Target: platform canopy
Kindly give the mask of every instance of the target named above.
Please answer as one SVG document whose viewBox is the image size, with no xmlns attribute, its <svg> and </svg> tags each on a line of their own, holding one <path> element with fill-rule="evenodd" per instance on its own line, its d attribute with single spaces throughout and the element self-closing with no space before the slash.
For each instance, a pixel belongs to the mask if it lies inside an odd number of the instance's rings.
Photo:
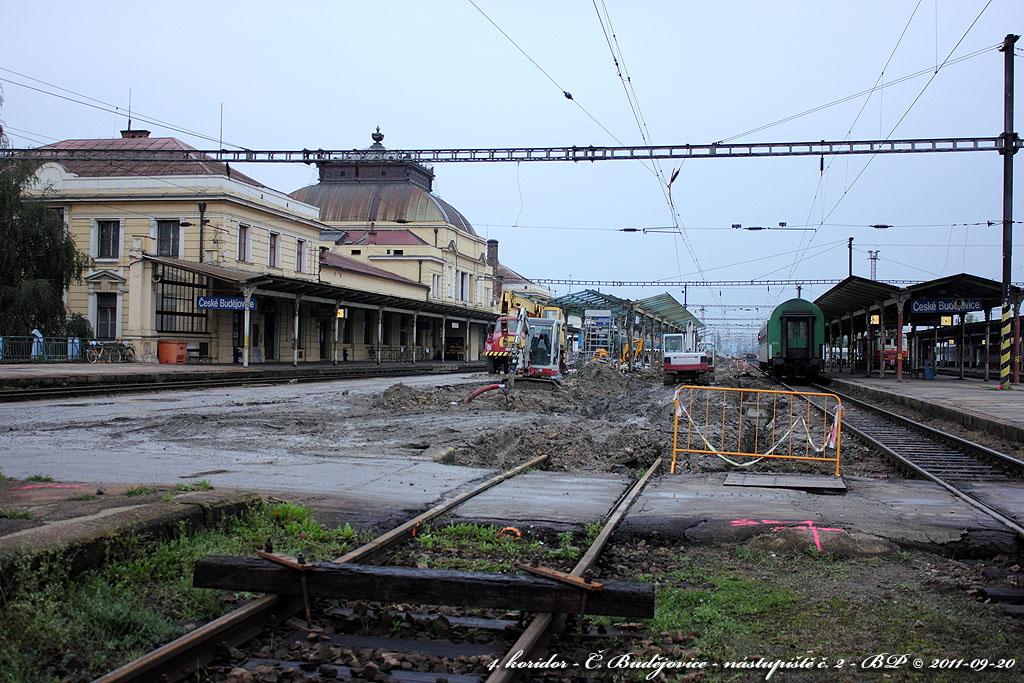
<svg viewBox="0 0 1024 683">
<path fill-rule="evenodd" d="M 826 321 L 834 320 L 867 310 L 889 300 L 894 299 L 901 289 L 897 286 L 856 276 L 849 276 L 813 301 L 821 309 Z"/>
<path fill-rule="evenodd" d="M 984 312 L 1002 306 L 1002 286 L 1000 282 L 964 273 L 955 275 L 929 281 L 906 287 L 903 292 L 909 300 L 904 311 L 911 316 L 910 321 L 920 325 L 936 326 L 941 324 L 941 317 L 971 311 L 977 311 L 983 316 Z M 1011 286 L 1011 294 L 1018 298 L 1021 293 L 1021 287 Z M 954 305 L 948 310 L 940 310 L 939 301 Z"/>
<path fill-rule="evenodd" d="M 610 310 L 614 319 L 620 320 L 628 318 L 630 314 L 650 317 L 662 324 L 683 330 L 688 322 L 692 322 L 699 327 L 704 327 L 702 323 L 692 315 L 672 297 L 666 293 L 637 301 L 633 301 L 602 293 L 595 290 L 589 289 L 569 294 L 549 301 L 547 305 L 561 307 L 567 315 L 584 316 L 584 311 L 589 309 Z"/>
<path fill-rule="evenodd" d="M 664 293 L 654 296 L 639 300 L 634 303 L 638 308 L 648 312 L 657 317 L 661 317 L 683 328 L 691 321 L 699 328 L 704 328 L 704 323 L 695 317 L 671 295 Z"/>
</svg>

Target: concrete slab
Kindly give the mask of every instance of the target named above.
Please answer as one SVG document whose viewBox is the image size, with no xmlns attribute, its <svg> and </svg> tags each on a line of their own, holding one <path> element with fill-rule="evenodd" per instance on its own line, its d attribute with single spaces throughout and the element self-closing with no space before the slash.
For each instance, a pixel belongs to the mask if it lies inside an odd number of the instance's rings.
<svg viewBox="0 0 1024 683">
<path fill-rule="evenodd" d="M 846 484 L 841 477 L 790 473 L 784 474 L 756 473 L 729 473 L 722 485 L 729 486 L 760 487 L 767 488 L 789 488 L 807 491 L 814 491 L 842 493 L 847 490 Z"/>
<path fill-rule="evenodd" d="M 32 482 L 6 482 L 0 488 L 0 507 L 10 510 L 29 510 L 33 517 L 27 520 L 4 520 L 0 528 L 0 568 L 24 556 L 59 551 L 63 561 L 74 570 L 94 565 L 103 558 L 107 544 L 123 535 L 156 535 L 165 533 L 181 522 L 198 526 L 214 522 L 226 515 L 238 513 L 260 500 L 254 492 L 229 490 L 219 491 L 203 491 L 177 494 L 172 502 L 162 500 L 159 493 L 142 496 L 123 496 L 126 487 L 99 487 L 107 491 L 102 495 L 95 495 L 96 487 L 59 484 L 27 488 Z M 94 496 L 87 500 L 73 500 L 85 490 Z"/>
<path fill-rule="evenodd" d="M 813 526 L 834 533 L 862 532 L 902 546 L 952 552 L 1008 551 L 1016 546 L 1013 534 L 979 511 L 932 483 L 923 481 L 846 477 L 848 490 L 845 496 L 819 495 L 800 490 L 729 487 L 723 486 L 726 474 L 715 474 L 682 477 L 665 476 L 652 483 L 623 523 L 622 531 L 647 534 L 657 532 L 660 536 L 692 542 L 739 542 L 780 528 Z M 1024 488 L 1017 487 L 1016 510 L 1024 514 Z M 1012 492 L 1006 491 L 1003 497 L 1012 501 Z"/>
<path fill-rule="evenodd" d="M 602 473 L 592 474 L 534 471 L 525 473 L 484 492 L 456 510 L 453 515 L 454 520 L 506 525 L 529 524 L 555 529 L 577 529 L 587 523 L 600 522 L 632 481 L 628 476 Z"/>
</svg>

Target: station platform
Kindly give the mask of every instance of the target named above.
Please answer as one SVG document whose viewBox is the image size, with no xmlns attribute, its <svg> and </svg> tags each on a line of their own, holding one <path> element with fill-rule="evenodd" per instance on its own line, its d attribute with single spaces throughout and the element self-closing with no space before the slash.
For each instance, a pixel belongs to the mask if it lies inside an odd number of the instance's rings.
<svg viewBox="0 0 1024 683">
<path fill-rule="evenodd" d="M 250 381 L 268 378 L 304 378 L 308 379 L 352 376 L 356 374 L 370 374 L 377 368 L 404 368 L 411 371 L 431 373 L 472 371 L 486 368 L 483 361 L 433 361 L 401 362 L 345 361 L 336 365 L 331 362 L 300 362 L 296 367 L 287 362 L 252 363 L 247 369 L 239 364 L 182 364 L 132 363 L 106 363 L 0 364 L 0 390 L 23 388 L 73 386 L 77 385 L 149 383 L 162 381 L 206 379 Z"/>
<path fill-rule="evenodd" d="M 832 372 L 823 375 L 837 391 L 861 392 L 865 397 L 886 400 L 918 410 L 926 414 L 956 422 L 972 429 L 982 430 L 1019 442 L 1024 442 L 1024 386 L 1014 386 L 1009 389 L 997 390 L 998 382 L 969 378 L 962 379 L 946 375 L 937 375 L 934 381 L 905 377 L 899 382 L 891 374 L 883 378 Z"/>
<path fill-rule="evenodd" d="M 1015 552 L 1019 547 L 1012 531 L 928 481 L 845 477 L 846 492 L 838 496 L 790 488 L 725 486 L 726 472 L 702 475 L 662 475 L 654 478 L 619 527 L 622 534 L 687 544 L 741 544 L 753 542 L 801 552 L 807 549 L 847 556 L 879 555 L 910 548 L 959 557 L 986 557 Z M 224 488 L 172 496 L 174 484 L 148 484 L 155 491 L 142 495 L 125 495 L 137 485 L 125 483 L 0 481 L 0 509 L 30 512 L 30 519 L 0 518 L 0 566 L 22 555 L 57 550 L 71 553 L 76 563 L 102 556 L 102 544 L 125 534 L 160 533 L 181 522 L 204 524 L 259 500 L 285 500 L 311 507 L 320 521 L 331 528 L 349 523 L 355 528 L 381 532 L 493 475 L 493 471 L 445 466 L 430 462 L 408 463 L 401 469 L 379 467 L 374 458 L 360 457 L 358 463 L 335 462 L 335 471 L 361 470 L 368 476 L 333 477 L 332 486 L 310 490 Z M 531 471 L 498 485 L 467 502 L 450 516 L 453 521 L 513 526 L 524 532 L 584 531 L 585 525 L 598 523 L 633 481 L 628 475 Z M 977 493 L 1024 519 L 1024 486 L 990 485 Z"/>
</svg>

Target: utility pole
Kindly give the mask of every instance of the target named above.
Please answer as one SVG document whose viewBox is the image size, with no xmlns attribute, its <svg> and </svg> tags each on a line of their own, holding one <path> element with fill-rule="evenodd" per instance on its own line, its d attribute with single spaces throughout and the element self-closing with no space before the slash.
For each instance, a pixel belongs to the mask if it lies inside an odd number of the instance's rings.
<svg viewBox="0 0 1024 683">
<path fill-rule="evenodd" d="M 206 221 L 204 217 L 207 206 L 205 202 L 201 202 L 198 204 L 199 214 L 199 256 L 198 260 L 200 263 L 204 262 L 204 252 L 205 248 L 204 231 Z"/>
<path fill-rule="evenodd" d="M 877 280 L 877 272 L 876 268 L 878 256 L 880 250 L 868 250 L 869 259 L 871 263 L 870 264 L 870 278 L 873 282 Z"/>
<path fill-rule="evenodd" d="M 1014 45 L 1020 37 L 1009 33 L 1000 49 L 1004 54 L 1004 131 L 1002 135 L 1003 175 L 1003 211 L 1002 298 L 1002 327 L 1000 361 L 1000 386 L 1007 389 L 1010 384 L 1011 350 L 1011 315 L 1014 311 L 1011 289 L 1012 219 L 1012 207 L 1013 155 L 1016 151 L 1017 134 L 1013 130 Z"/>
<path fill-rule="evenodd" d="M 848 241 L 848 249 L 849 265 L 848 276 L 852 278 L 852 264 L 853 260 L 852 255 L 854 238 L 849 236 Z"/>
</svg>

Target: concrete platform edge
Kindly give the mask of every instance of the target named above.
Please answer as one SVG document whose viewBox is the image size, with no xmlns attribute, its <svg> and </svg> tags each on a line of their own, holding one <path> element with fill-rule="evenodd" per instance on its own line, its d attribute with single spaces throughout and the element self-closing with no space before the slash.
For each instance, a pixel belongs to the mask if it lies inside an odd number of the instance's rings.
<svg viewBox="0 0 1024 683">
<path fill-rule="evenodd" d="M 886 400 L 918 410 L 926 414 L 956 422 L 972 429 L 989 431 L 1008 439 L 1024 440 L 1024 429 L 1016 426 L 974 414 L 965 412 L 895 392 L 885 391 L 832 377 L 830 386 L 837 386 L 852 394 L 860 393 L 871 398 Z"/>
<path fill-rule="evenodd" d="M 74 573 L 99 565 L 103 560 L 110 545 L 123 537 L 157 538 L 167 536 L 182 522 L 192 530 L 212 525 L 225 518 L 240 515 L 261 501 L 260 494 L 253 492 L 197 492 L 176 497 L 174 502 L 153 502 L 122 508 L 110 508 L 100 514 L 82 518 L 75 518 L 28 528 L 0 538 L 0 576 L 7 576 L 17 563 L 46 556 L 57 557 Z"/>
</svg>

